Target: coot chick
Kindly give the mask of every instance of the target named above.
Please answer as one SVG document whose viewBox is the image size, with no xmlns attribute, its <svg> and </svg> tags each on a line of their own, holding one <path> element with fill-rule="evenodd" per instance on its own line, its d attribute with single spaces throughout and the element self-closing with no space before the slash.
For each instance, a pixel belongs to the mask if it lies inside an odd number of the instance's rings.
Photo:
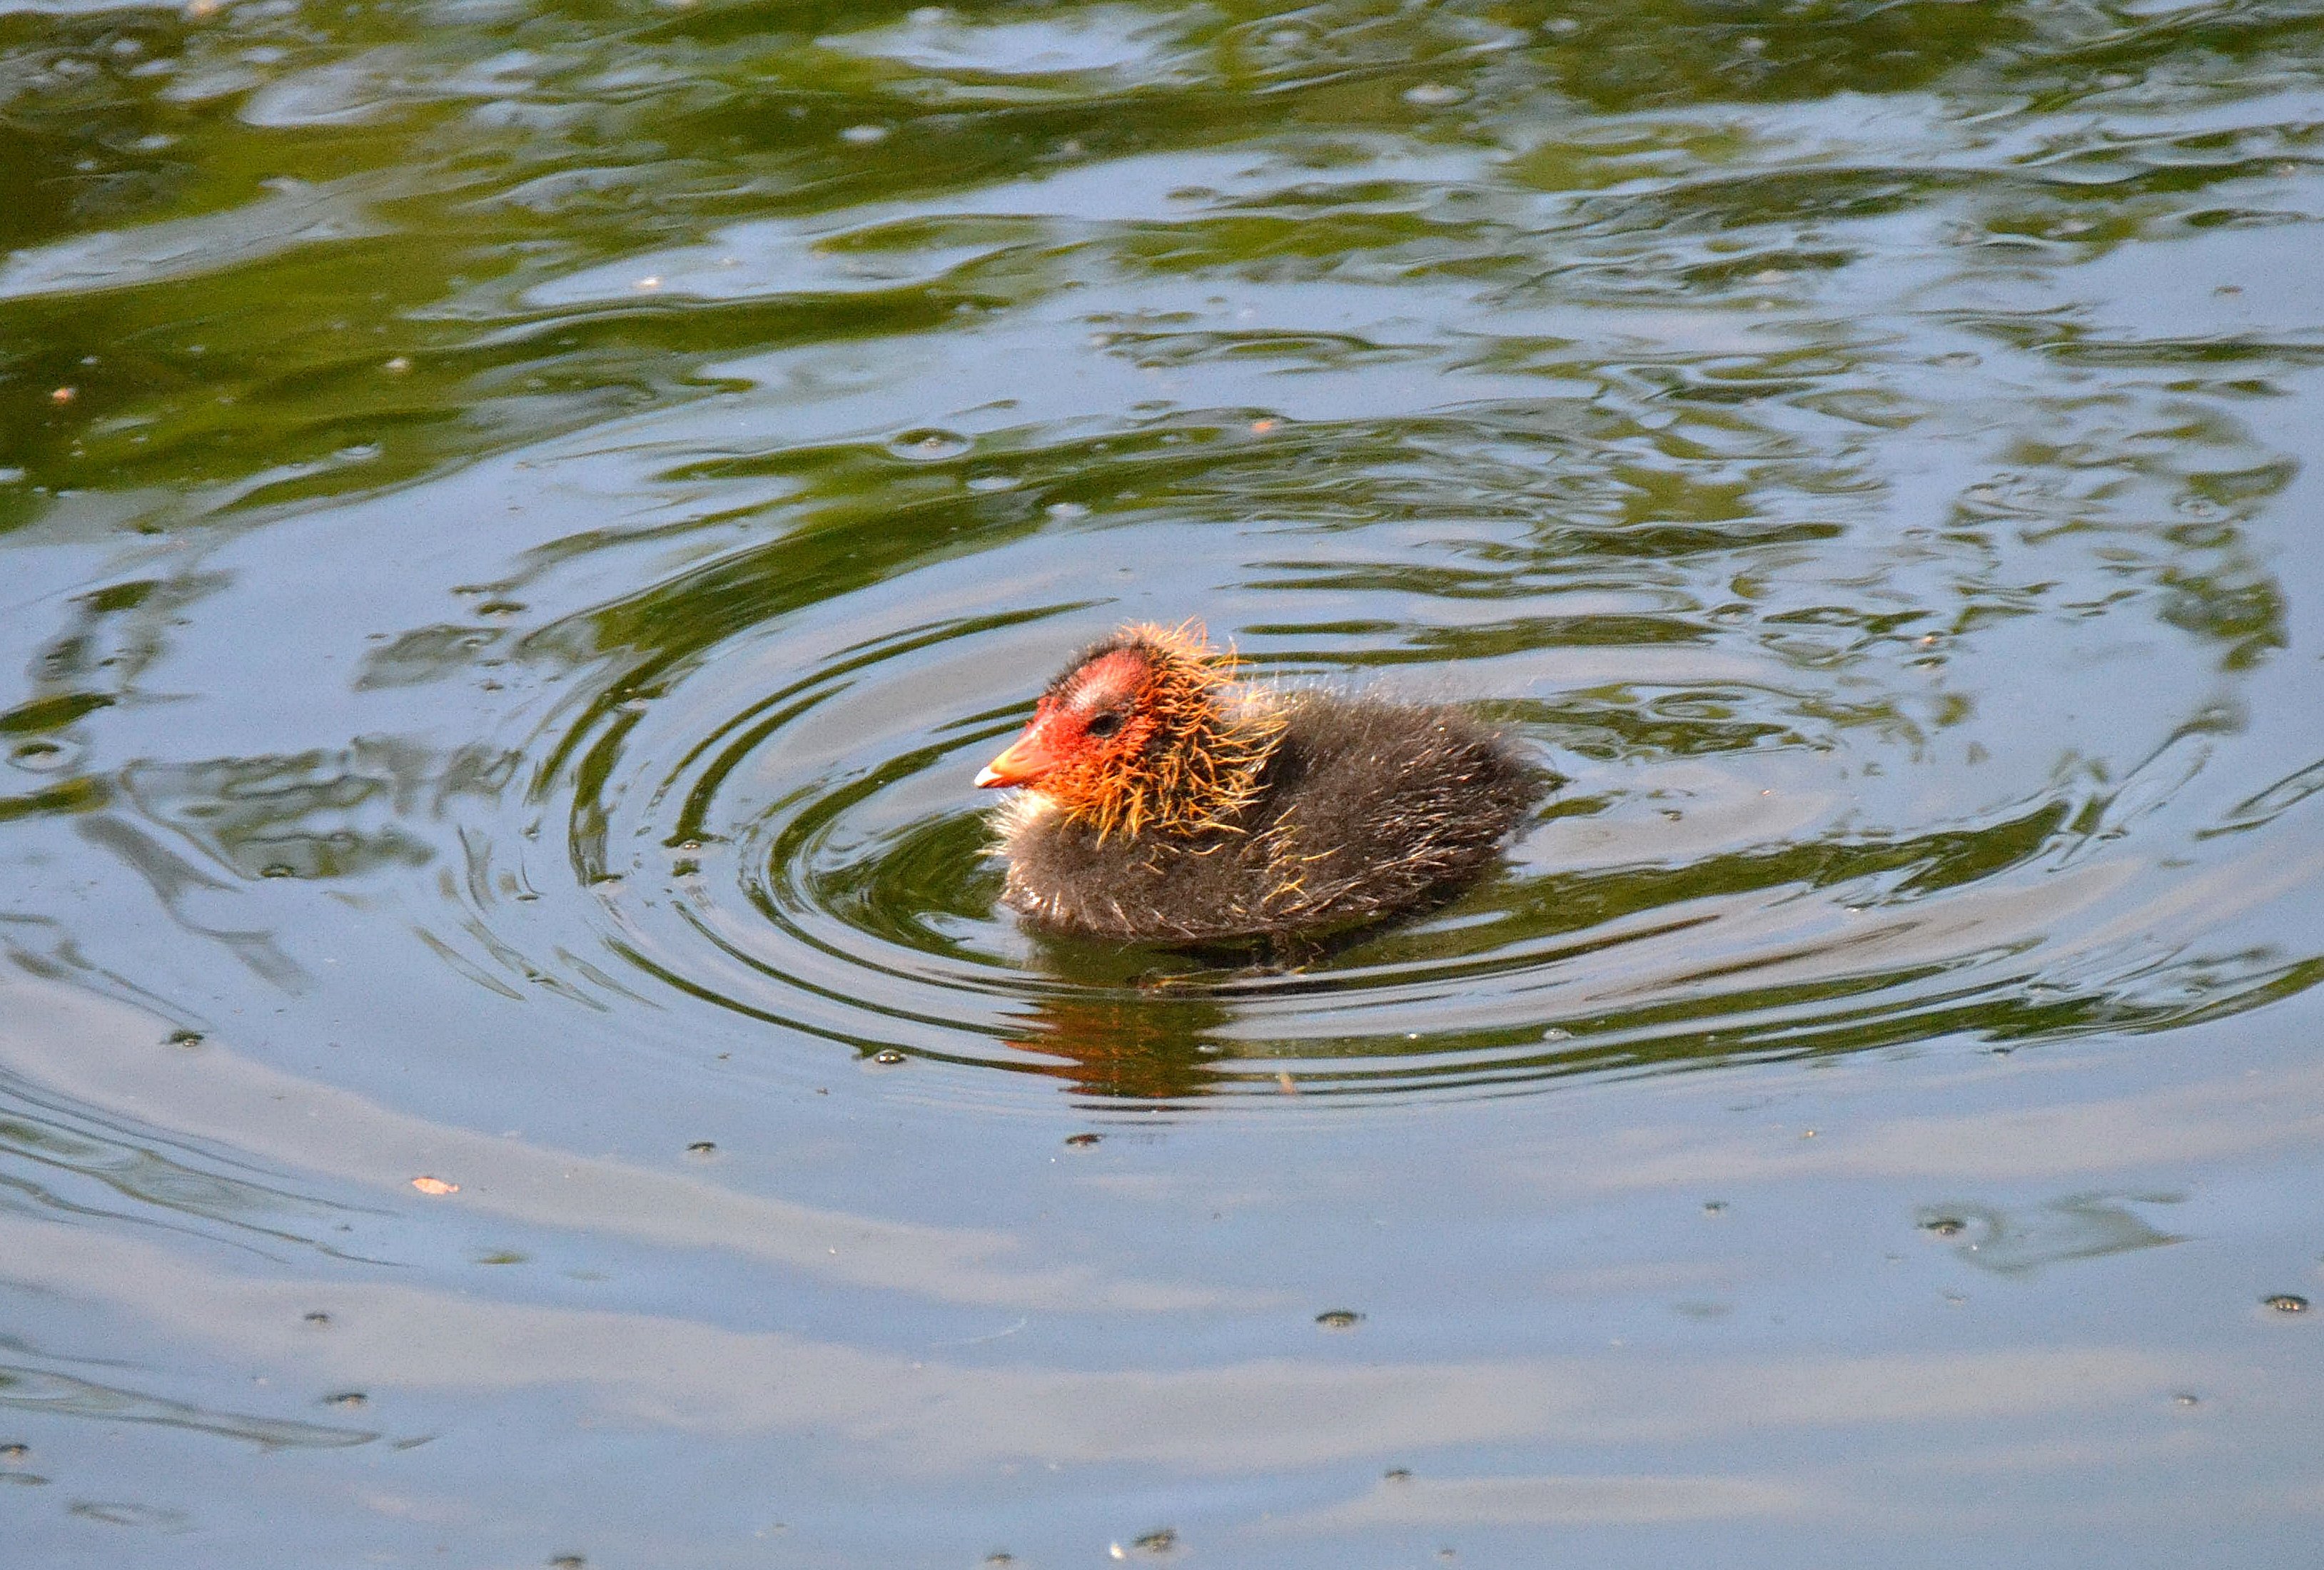
<svg viewBox="0 0 2324 1570">
<path fill-rule="evenodd" d="M 1026 730 L 976 777 L 980 787 L 1023 786 L 994 816 L 1009 866 L 1002 899 L 1042 928 L 1114 939 L 1207 942 L 1280 940 L 1358 926 L 1441 901 L 1481 873 L 1551 777 L 1521 759 L 1500 736 L 1455 707 L 1240 684 L 1232 655 L 1209 648 L 1199 627 L 1130 626 L 1084 652 L 1047 688 Z"/>
</svg>

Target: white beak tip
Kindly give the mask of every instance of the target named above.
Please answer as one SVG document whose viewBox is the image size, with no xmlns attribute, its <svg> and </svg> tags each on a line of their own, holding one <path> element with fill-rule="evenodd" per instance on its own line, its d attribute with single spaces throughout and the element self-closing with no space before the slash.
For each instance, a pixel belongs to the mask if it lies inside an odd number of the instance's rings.
<svg viewBox="0 0 2324 1570">
<path fill-rule="evenodd" d="M 975 785 L 980 788 L 988 788 L 1001 785 L 1007 782 L 991 767 L 989 766 L 982 768 L 975 778 Z"/>
</svg>

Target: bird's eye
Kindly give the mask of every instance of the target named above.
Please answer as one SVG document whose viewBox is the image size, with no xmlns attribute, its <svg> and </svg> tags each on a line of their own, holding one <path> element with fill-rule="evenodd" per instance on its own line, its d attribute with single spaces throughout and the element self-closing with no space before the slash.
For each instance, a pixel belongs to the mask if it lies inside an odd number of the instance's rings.
<svg viewBox="0 0 2324 1570">
<path fill-rule="evenodd" d="M 1105 712 L 1098 714 L 1090 720 L 1086 726 L 1087 734 L 1102 739 L 1112 737 L 1120 728 L 1122 718 L 1119 713 Z"/>
</svg>

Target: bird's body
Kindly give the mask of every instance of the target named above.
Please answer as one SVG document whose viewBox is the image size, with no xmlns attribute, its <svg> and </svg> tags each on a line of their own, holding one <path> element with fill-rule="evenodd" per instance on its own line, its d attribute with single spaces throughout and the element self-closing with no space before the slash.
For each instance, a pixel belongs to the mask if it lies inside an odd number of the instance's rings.
<svg viewBox="0 0 2324 1570">
<path fill-rule="evenodd" d="M 1185 634 L 1133 627 L 1087 653 L 1050 687 L 1026 733 L 979 781 L 1026 788 L 995 814 L 1009 867 L 1003 899 L 1041 927 L 1120 940 L 1227 942 L 1329 932 L 1414 910 L 1448 895 L 1482 872 L 1545 786 L 1545 775 L 1521 759 L 1499 736 L 1459 709 L 1313 691 L 1281 693 L 1233 683 L 1231 661 Z"/>
</svg>

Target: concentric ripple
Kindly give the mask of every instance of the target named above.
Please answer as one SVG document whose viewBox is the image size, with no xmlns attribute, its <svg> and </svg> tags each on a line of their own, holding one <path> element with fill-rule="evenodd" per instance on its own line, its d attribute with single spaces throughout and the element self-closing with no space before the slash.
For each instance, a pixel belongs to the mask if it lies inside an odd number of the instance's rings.
<svg viewBox="0 0 2324 1570">
<path fill-rule="evenodd" d="M 2258 797 L 2220 813 L 2201 781 L 2236 730 L 2197 663 L 2080 735 L 2030 734 L 2017 715 L 1982 724 L 1959 690 L 2001 686 L 2027 638 L 2090 657 L 2152 625 L 1882 611 L 1928 578 L 2004 600 L 2012 566 L 1945 546 L 1898 552 L 1873 571 L 1826 546 L 1866 604 L 1833 603 L 1789 530 L 1740 524 L 1674 551 L 1665 533 L 1574 519 L 1550 500 L 1364 527 L 1303 517 L 1296 477 L 1317 450 L 1505 435 L 1508 409 L 1440 415 L 1414 428 L 1292 429 L 1265 455 L 1228 439 L 1236 420 L 1181 421 L 1069 465 L 1054 432 L 1007 432 L 933 456 L 875 443 L 824 460 L 945 473 L 952 529 L 915 518 L 910 546 L 883 551 L 857 519 L 796 528 L 692 561 L 640 592 L 553 620 L 516 640 L 515 656 L 578 676 L 525 743 L 528 811 L 564 825 L 576 910 L 604 953 L 569 969 L 696 1018 L 703 1005 L 789 1052 L 828 1042 L 881 1067 L 928 1059 L 1059 1077 L 1084 1095 L 1153 1103 L 1212 1095 L 1491 1093 L 1562 1075 L 1960 1038 L 1995 1045 L 2162 1026 L 2301 985 L 2300 959 L 2236 939 L 2237 916 L 2282 897 L 2311 870 L 2269 861 Z M 1292 970 L 1140 946 L 1032 938 L 995 904 L 1001 877 L 973 777 L 1067 652 L 1120 620 L 1194 614 L 1236 642 L 1262 679 L 1361 684 L 1476 703 L 1570 780 L 1520 835 L 1502 872 L 1445 909 Z M 1185 488 L 1163 505 L 1202 512 L 1195 491 L 1232 484 L 1238 463 L 1279 481 L 1268 517 L 1130 519 L 1064 505 L 1045 471 L 1090 492 Z M 1194 604 L 1136 587 L 1155 560 L 1201 550 L 1225 580 Z M 1791 581 L 1747 610 L 1733 583 L 1781 560 Z"/>
</svg>

